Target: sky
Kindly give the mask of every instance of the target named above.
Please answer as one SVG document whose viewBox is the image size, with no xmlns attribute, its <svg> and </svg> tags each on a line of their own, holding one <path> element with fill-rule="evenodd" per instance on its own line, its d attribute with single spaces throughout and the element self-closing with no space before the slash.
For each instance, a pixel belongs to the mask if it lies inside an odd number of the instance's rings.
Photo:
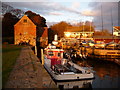
<svg viewBox="0 0 120 90">
<path fill-rule="evenodd" d="M 31 10 L 32 11 L 38 14 L 39 14 L 45 18 L 48 26 L 52 25 L 53 24 L 61 21 L 65 21 L 72 24 L 77 24 L 75 23 L 86 21 L 90 21 L 94 22 L 95 27 L 96 25 L 96 30 L 102 29 L 102 19 L 103 21 L 103 29 L 107 29 L 111 31 L 112 27 L 112 25 L 111 21 L 112 21 L 114 26 L 118 26 L 118 1 L 120 0 L 97 0 L 97 3 L 96 0 L 25 0 L 21 2 L 20 0 L 3 0 L 5 1 L 1 1 L 15 8 L 21 9 L 25 11 Z M 101 14 L 102 11 L 102 16 Z M 112 20 L 111 18 L 112 16 Z"/>
</svg>

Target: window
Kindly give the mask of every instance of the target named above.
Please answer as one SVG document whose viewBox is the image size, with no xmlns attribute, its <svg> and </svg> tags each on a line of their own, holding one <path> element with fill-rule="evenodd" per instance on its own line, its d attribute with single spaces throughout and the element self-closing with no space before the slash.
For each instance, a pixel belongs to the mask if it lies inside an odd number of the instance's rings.
<svg viewBox="0 0 120 90">
<path fill-rule="evenodd" d="M 27 19 L 24 19 L 23 22 L 26 23 L 27 23 Z"/>
<path fill-rule="evenodd" d="M 61 53 L 58 53 L 58 57 L 62 56 L 61 55 Z"/>
<path fill-rule="evenodd" d="M 50 56 L 53 56 L 54 55 L 52 51 L 48 52 L 49 57 Z"/>
<path fill-rule="evenodd" d="M 24 35 L 28 34 L 28 32 L 24 32 Z"/>
<path fill-rule="evenodd" d="M 118 32 L 118 36 L 120 36 L 120 32 Z"/>
</svg>

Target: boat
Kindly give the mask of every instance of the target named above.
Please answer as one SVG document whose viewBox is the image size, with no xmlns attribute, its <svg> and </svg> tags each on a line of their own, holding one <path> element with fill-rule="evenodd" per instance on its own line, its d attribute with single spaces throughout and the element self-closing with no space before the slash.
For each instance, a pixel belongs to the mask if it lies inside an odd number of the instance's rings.
<svg viewBox="0 0 120 90">
<path fill-rule="evenodd" d="M 58 81 L 71 80 L 77 80 L 86 79 L 90 79 L 94 78 L 94 74 L 93 71 L 92 73 L 90 69 L 86 69 L 82 67 L 81 67 L 78 65 L 74 63 L 69 59 L 67 59 L 63 58 L 63 54 L 64 50 L 56 47 L 55 45 L 49 44 L 44 50 L 44 66 L 45 68 L 52 77 L 53 79 Z"/>
</svg>

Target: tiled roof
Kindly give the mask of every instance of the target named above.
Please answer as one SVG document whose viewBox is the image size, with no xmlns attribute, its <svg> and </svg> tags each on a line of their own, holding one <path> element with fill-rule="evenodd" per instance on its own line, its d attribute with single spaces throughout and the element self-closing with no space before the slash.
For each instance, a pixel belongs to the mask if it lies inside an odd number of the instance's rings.
<svg viewBox="0 0 120 90">
<path fill-rule="evenodd" d="M 120 26 L 115 26 L 112 28 L 116 29 L 120 31 Z"/>
<path fill-rule="evenodd" d="M 44 31 L 42 35 L 42 37 L 47 37 L 48 35 L 48 31 L 47 27 L 44 27 Z"/>
<path fill-rule="evenodd" d="M 114 39 L 112 38 L 116 39 L 120 39 L 120 37 L 110 36 L 93 36 L 93 38 L 98 39 Z"/>
<path fill-rule="evenodd" d="M 80 32 L 81 30 L 81 28 L 79 27 L 67 27 L 66 30 L 68 32 Z"/>
<path fill-rule="evenodd" d="M 71 27 L 67 27 L 65 30 L 65 32 L 82 32 L 85 31 L 83 32 L 88 32 L 90 31 L 83 30 L 83 27 L 75 26 L 69 26 Z"/>
<path fill-rule="evenodd" d="M 24 24 L 24 20 L 27 20 L 27 24 L 29 24 L 31 26 L 35 26 L 36 28 L 36 26 L 32 21 L 27 15 L 25 15 L 13 26 L 22 25 Z"/>
</svg>

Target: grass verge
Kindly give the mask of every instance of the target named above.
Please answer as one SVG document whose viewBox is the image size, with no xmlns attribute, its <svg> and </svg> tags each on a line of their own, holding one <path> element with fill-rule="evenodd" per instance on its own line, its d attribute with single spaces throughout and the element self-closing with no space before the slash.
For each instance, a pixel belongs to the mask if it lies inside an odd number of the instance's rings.
<svg viewBox="0 0 120 90">
<path fill-rule="evenodd" d="M 9 44 L 5 45 L 2 45 L 2 87 L 4 88 L 6 83 L 8 80 L 10 73 L 12 70 L 16 61 L 16 60 L 20 53 L 21 49 L 23 46 L 11 45 L 7 45 Z"/>
</svg>

